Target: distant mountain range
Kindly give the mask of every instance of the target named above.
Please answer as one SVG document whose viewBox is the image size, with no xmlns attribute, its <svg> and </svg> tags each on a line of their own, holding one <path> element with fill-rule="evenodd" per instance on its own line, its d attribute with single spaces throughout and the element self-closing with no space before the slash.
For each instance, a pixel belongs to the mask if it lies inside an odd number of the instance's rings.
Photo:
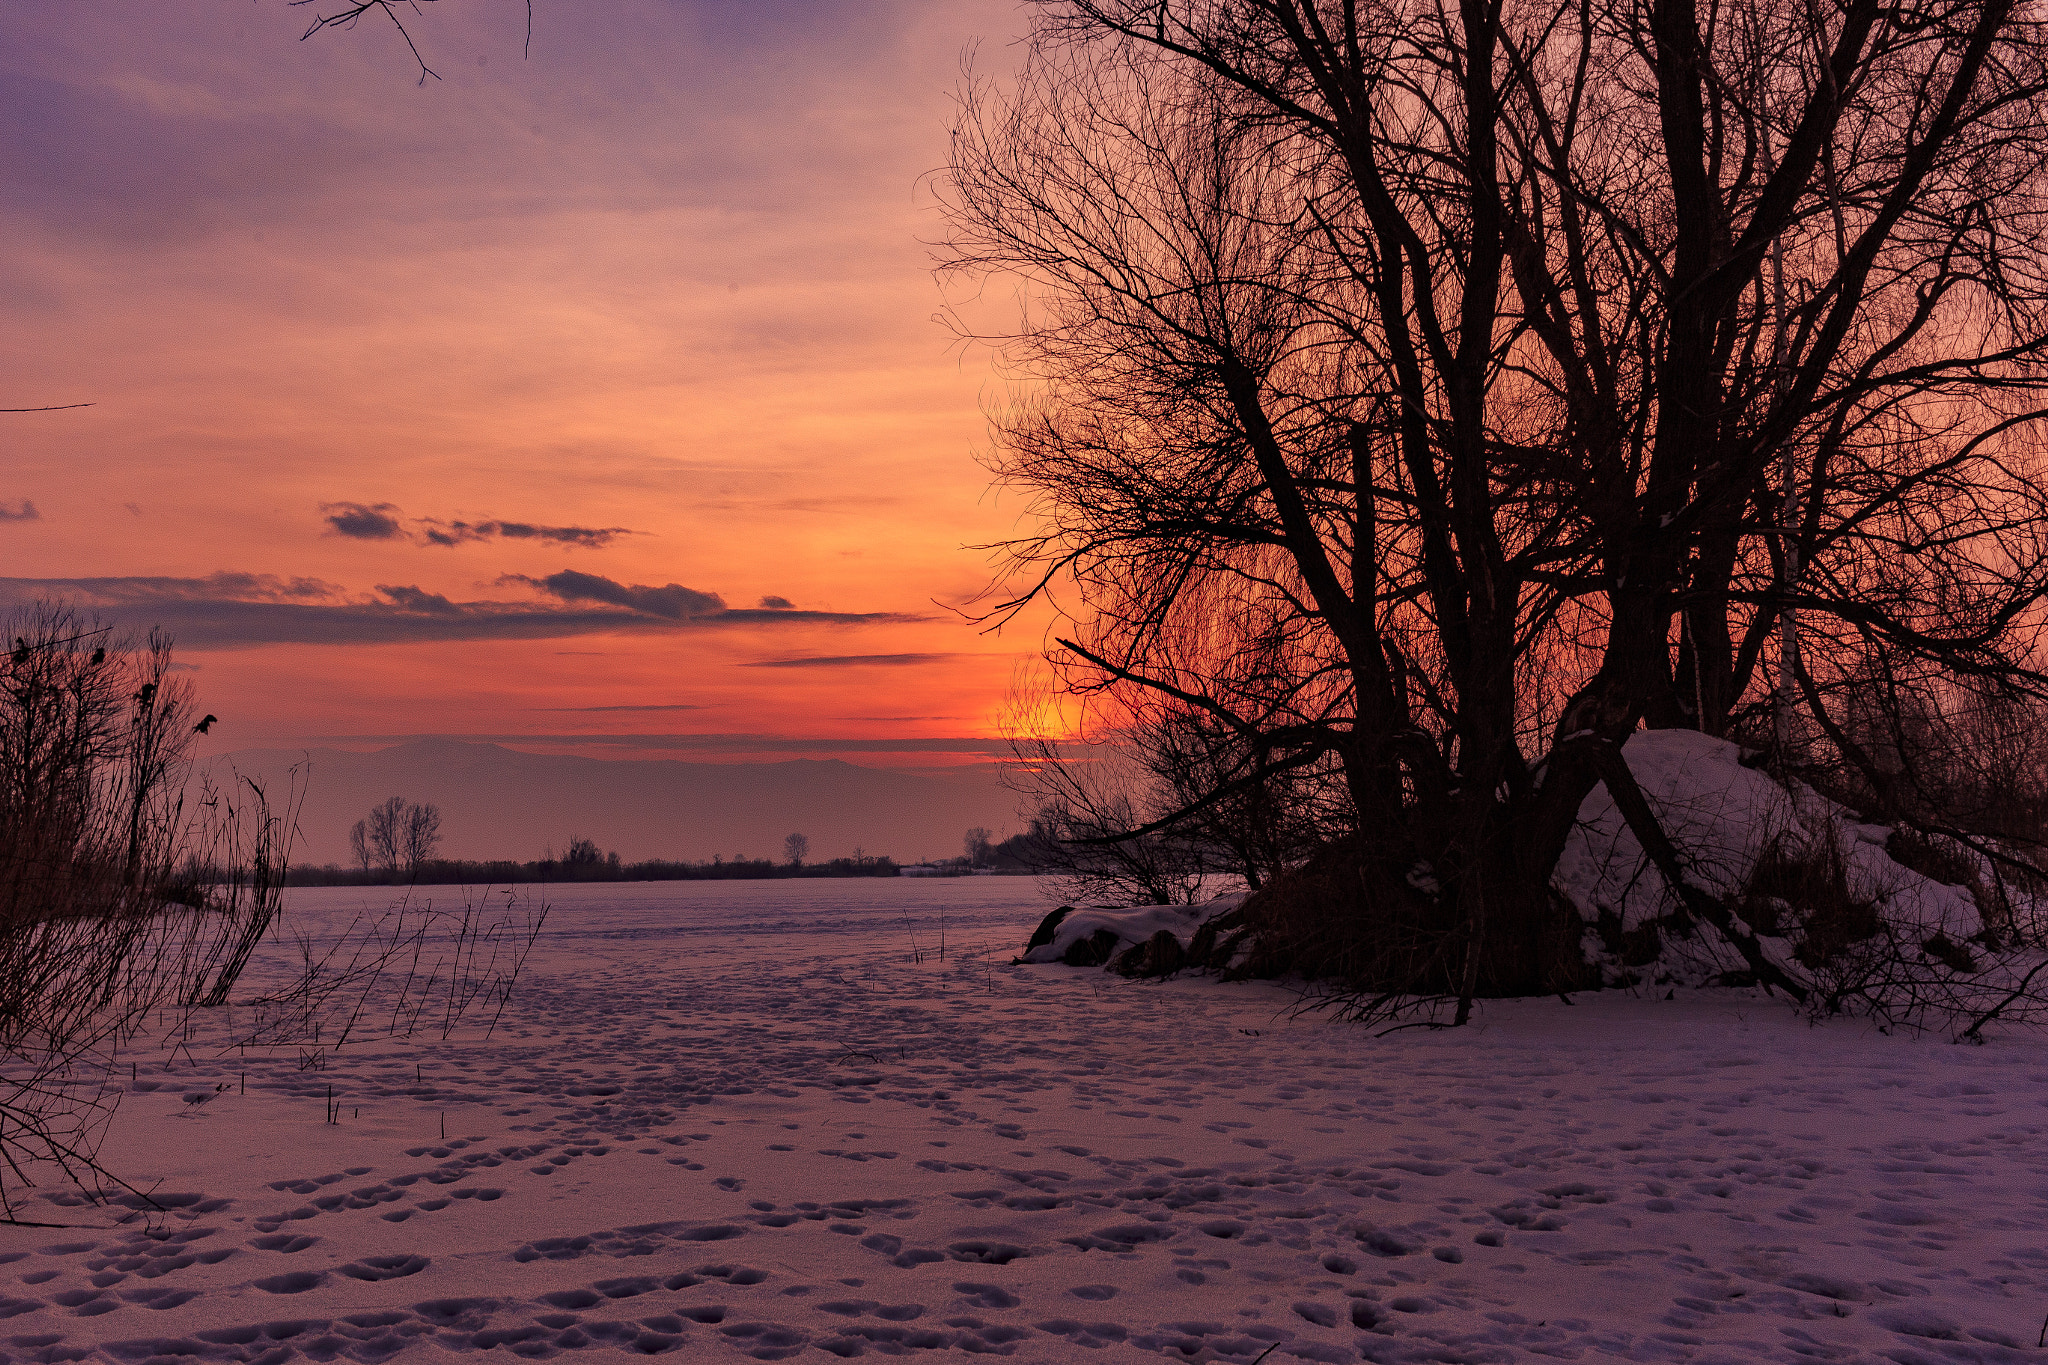
<svg viewBox="0 0 2048 1365">
<path fill-rule="evenodd" d="M 856 847 L 905 862 L 958 855 L 966 828 L 983 825 L 999 837 L 1020 829 L 1016 795 L 1002 786 L 991 764 L 938 775 L 869 768 L 837 760 L 715 764 L 667 760 L 608 760 L 527 753 L 488 743 L 422 739 L 374 751 L 250 749 L 214 758 L 279 789 L 293 763 L 310 760 L 294 862 L 312 864 L 349 861 L 348 830 L 374 805 L 392 795 L 440 806 L 444 816 L 441 857 L 531 859 L 583 836 L 629 861 L 653 858 L 696 860 L 743 855 L 780 859 L 786 834 L 806 833 L 813 861 L 851 854 Z"/>
</svg>

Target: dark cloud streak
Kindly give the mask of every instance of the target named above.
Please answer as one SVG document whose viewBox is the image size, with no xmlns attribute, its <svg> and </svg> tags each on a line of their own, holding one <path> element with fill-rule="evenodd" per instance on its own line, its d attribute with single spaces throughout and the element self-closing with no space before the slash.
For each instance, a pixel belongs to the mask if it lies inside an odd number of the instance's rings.
<svg viewBox="0 0 2048 1365">
<path fill-rule="evenodd" d="M 501 744 L 656 749 L 724 753 L 774 752 L 815 753 L 951 753 L 1006 757 L 1013 753 L 1009 741 L 982 737 L 820 738 L 751 733 L 588 734 L 364 734 L 308 736 L 309 742 L 393 744 L 435 740 Z"/>
<path fill-rule="evenodd" d="M 384 503 L 369 505 L 353 502 L 321 503 L 320 509 L 330 529 L 329 533 L 351 539 L 378 541 L 404 538 L 404 532 L 394 513 L 398 510 L 394 504 Z"/>
<path fill-rule="evenodd" d="M 379 585 L 376 598 L 349 598 L 339 586 L 317 579 L 223 572 L 206 577 L 0 578 L 0 609 L 40 600 L 61 600 L 133 627 L 161 626 L 186 649 L 233 649 L 280 643 L 365 644 L 551 639 L 613 633 L 651 633 L 771 622 L 858 625 L 916 622 L 926 618 L 900 613 L 730 610 L 715 596 L 676 586 L 648 589 L 594 580 L 619 591 L 612 597 L 590 595 L 580 599 L 600 603 L 592 607 L 498 601 L 455 601 L 412 585 Z M 681 603 L 696 607 L 689 615 L 676 610 Z"/>
<path fill-rule="evenodd" d="M 553 526 L 497 520 L 472 523 L 459 521 L 443 522 L 432 519 L 421 519 L 423 543 L 446 547 L 493 540 L 531 540 L 577 548 L 603 549 L 620 536 L 643 534 L 624 527 L 603 527 Z"/>
<path fill-rule="evenodd" d="M 387 502 L 368 504 L 353 501 L 337 501 L 318 505 L 331 534 L 364 541 L 405 541 L 416 544 L 449 547 L 502 540 L 546 542 L 573 548 L 604 549 L 621 536 L 644 534 L 624 527 L 557 526 L 498 519 L 475 521 L 448 521 L 433 517 L 412 519 L 418 531 L 408 532 L 400 520 L 398 505 Z"/>
<path fill-rule="evenodd" d="M 598 575 L 566 570 L 538 578 L 521 575 L 504 575 L 498 582 L 522 582 L 567 602 L 601 602 L 677 622 L 729 612 L 722 598 L 714 593 L 700 592 L 672 582 L 662 586 L 629 585 Z"/>
<path fill-rule="evenodd" d="M 802 668 L 829 668 L 863 666 L 912 666 L 962 657 L 956 653 L 898 653 L 868 655 L 803 657 L 742 663 L 740 667 L 789 669 Z"/>
<path fill-rule="evenodd" d="M 539 712 L 610 713 L 643 712 L 673 712 L 701 710 L 705 707 L 695 704 L 649 704 L 645 705 L 615 705 L 572 707 L 536 707 L 527 709 Z"/>
</svg>

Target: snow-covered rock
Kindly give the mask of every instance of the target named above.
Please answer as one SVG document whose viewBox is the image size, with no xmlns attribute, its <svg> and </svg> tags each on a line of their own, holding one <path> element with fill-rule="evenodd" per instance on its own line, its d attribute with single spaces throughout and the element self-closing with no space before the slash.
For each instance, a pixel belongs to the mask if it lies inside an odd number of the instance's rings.
<svg viewBox="0 0 2048 1365">
<path fill-rule="evenodd" d="M 1932 879 L 1894 860 L 1886 850 L 1894 830 L 1872 823 L 1802 783 L 1787 783 L 1745 764 L 1738 745 L 1693 731 L 1653 730 L 1632 734 L 1622 751 L 1645 797 L 1679 853 L 1690 883 L 1759 920 L 1749 925 L 1764 956 L 1793 975 L 1807 909 L 1784 904 L 1776 915 L 1766 896 L 1746 896 L 1761 858 L 1773 852 L 1783 864 L 1819 863 L 1840 869 L 1839 898 L 1873 914 L 1901 943 L 1964 942 L 1984 928 L 1972 890 Z M 1643 977 L 1695 984 L 1750 970 L 1746 956 L 1710 926 L 1672 915 L 1676 899 L 1602 783 L 1587 796 L 1552 883 L 1585 920 L 1584 951 L 1614 984 Z M 1190 905 L 1067 908 L 1047 918 L 1020 961 L 1135 968 L 1131 950 L 1168 934 L 1182 949 L 1214 947 L 1196 940 L 1201 927 L 1243 904 L 1245 891 Z M 1620 935 L 1632 935 L 1628 950 L 1616 951 Z"/>
<path fill-rule="evenodd" d="M 1632 734 L 1622 751 L 1649 804 L 1680 853 L 1690 881 L 1721 898 L 1738 897 L 1764 853 L 1774 846 L 1792 858 L 1821 857 L 1832 842 L 1849 896 L 1874 907 L 1881 920 L 1917 942 L 1940 935 L 1959 941 L 1981 932 L 1980 913 L 1970 890 L 1931 879 L 1894 861 L 1885 850 L 1891 829 L 1862 822 L 1860 816 L 1801 783 L 1785 784 L 1742 763 L 1738 745 L 1690 730 L 1651 730 Z M 1673 897 L 1603 783 L 1581 805 L 1580 820 L 1554 873 L 1553 884 L 1592 926 L 1604 918 L 1624 931 L 1636 931 L 1673 909 Z M 1656 969 L 1694 982 L 1745 966 L 1740 954 L 1709 930 L 1685 938 L 1665 940 Z M 1762 937 L 1765 953 L 1783 964 L 1794 949 L 1784 938 Z M 1587 952 L 1596 961 L 1607 955 L 1600 938 L 1588 931 Z"/>
<path fill-rule="evenodd" d="M 1116 942 L 1094 958 L 1095 963 L 1111 961 L 1130 948 L 1148 943 L 1161 931 L 1169 933 L 1186 949 L 1203 923 L 1240 906 L 1248 893 L 1239 891 L 1194 904 L 1128 907 L 1075 906 L 1057 921 L 1050 941 L 1031 946 L 1020 959 L 1026 963 L 1054 963 L 1064 961 L 1072 949 L 1104 932 L 1114 936 Z"/>
</svg>

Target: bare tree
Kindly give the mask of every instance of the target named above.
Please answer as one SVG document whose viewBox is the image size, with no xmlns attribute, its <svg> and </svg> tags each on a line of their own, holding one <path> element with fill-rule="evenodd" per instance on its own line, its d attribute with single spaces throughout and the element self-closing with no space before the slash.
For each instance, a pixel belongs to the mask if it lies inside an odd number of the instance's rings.
<svg viewBox="0 0 2048 1365">
<path fill-rule="evenodd" d="M 405 810 L 402 834 L 402 854 L 407 869 L 414 872 L 425 862 L 431 859 L 441 839 L 441 813 L 437 805 L 429 803 L 410 804 Z"/>
<path fill-rule="evenodd" d="M 982 867 L 988 864 L 995 842 L 986 827 L 976 826 L 966 830 L 963 839 L 963 852 L 971 867 Z"/>
<path fill-rule="evenodd" d="M 414 803 L 395 795 L 372 809 L 368 816 L 351 828 L 351 845 L 355 858 L 366 870 L 373 865 L 383 868 L 390 877 L 417 871 L 421 864 L 431 858 L 440 840 L 441 812 L 432 803 Z"/>
<path fill-rule="evenodd" d="M 1061 899 L 1074 902 L 1184 904 L 1198 900 L 1211 873 L 1227 870 L 1214 863 L 1207 848 L 1174 823 L 1157 821 L 1170 798 L 1146 763 L 1142 744 L 1128 734 L 1114 733 L 1080 738 L 1023 733 L 1010 737 L 1018 761 L 1005 768 L 1005 779 L 1031 803 L 1032 836 L 1040 857 L 1039 872 L 1054 879 Z"/>
<path fill-rule="evenodd" d="M 784 840 L 785 860 L 793 867 L 801 867 L 810 850 L 810 842 L 807 836 L 801 833 L 790 833 Z"/>
<path fill-rule="evenodd" d="M 997 476 L 1030 495 L 1040 530 L 1012 543 L 989 618 L 1050 598 L 1068 613 L 1056 656 L 1074 692 L 1171 700 L 1233 739 L 1246 756 L 1231 784 L 1333 765 L 1355 830 L 1357 921 L 1402 919 L 1420 896 L 1463 945 L 1423 989 L 1472 996 L 1554 989 L 1572 970 L 1549 880 L 1585 795 L 1606 780 L 1650 848 L 1672 853 L 1618 751 L 1639 724 L 1729 732 L 1797 700 L 1812 731 L 1846 755 L 1842 684 L 1877 655 L 2008 696 L 2040 692 L 2040 600 L 2048 582 L 2048 497 L 2033 446 L 2048 335 L 2042 238 L 2048 101 L 2038 22 L 2006 0 L 1921 12 L 1858 0 L 1827 9 L 1763 0 L 1703 11 L 1690 0 L 1404 4 L 1367 11 L 1346 0 L 1047 0 L 1016 86 L 970 89 L 943 182 L 951 270 L 1020 278 L 1030 312 L 993 342 L 1022 391 L 997 421 Z M 1659 864 L 1687 910 L 1754 944 L 1667 856 Z M 1157 833 L 1215 802 L 1212 790 L 1145 824 Z"/>
<path fill-rule="evenodd" d="M 404 836 L 408 821 L 409 803 L 401 796 L 393 796 L 372 809 L 366 819 L 366 840 L 375 863 L 393 877 L 397 876 L 404 862 Z"/>
</svg>

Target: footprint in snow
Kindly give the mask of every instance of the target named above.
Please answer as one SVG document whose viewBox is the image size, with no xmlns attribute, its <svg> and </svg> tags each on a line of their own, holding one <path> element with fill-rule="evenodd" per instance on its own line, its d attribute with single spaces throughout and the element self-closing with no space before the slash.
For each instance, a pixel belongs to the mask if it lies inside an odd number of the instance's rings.
<svg viewBox="0 0 2048 1365">
<path fill-rule="evenodd" d="M 428 1258 L 420 1255 L 386 1255 L 365 1257 L 337 1268 L 342 1275 L 362 1281 L 377 1282 L 409 1276 L 427 1268 L 431 1263 Z"/>
<path fill-rule="evenodd" d="M 302 1271 L 292 1271 L 251 1281 L 256 1288 L 272 1294 L 294 1294 L 308 1291 L 322 1284 L 326 1278 L 324 1272 Z"/>
<path fill-rule="evenodd" d="M 996 1285 L 968 1281 L 953 1283 L 953 1290 L 962 1296 L 968 1306 L 987 1309 L 1007 1309 L 1017 1307 L 1022 1301 L 1018 1296 L 1007 1289 Z"/>
</svg>

